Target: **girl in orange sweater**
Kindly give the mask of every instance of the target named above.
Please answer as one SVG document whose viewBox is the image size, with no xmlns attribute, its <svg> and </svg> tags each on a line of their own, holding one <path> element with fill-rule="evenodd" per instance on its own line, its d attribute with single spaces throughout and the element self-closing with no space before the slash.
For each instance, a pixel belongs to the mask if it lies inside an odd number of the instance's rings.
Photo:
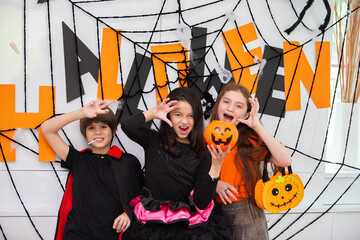
<svg viewBox="0 0 360 240">
<path fill-rule="evenodd" d="M 259 104 L 257 99 L 253 100 L 248 90 L 240 84 L 232 83 L 228 83 L 223 89 L 218 96 L 212 112 L 211 120 L 218 120 L 231 122 L 235 124 L 239 132 L 239 137 L 236 145 L 226 157 L 221 167 L 220 180 L 217 185 L 216 196 L 218 202 L 222 203 L 222 207 L 227 214 L 233 218 L 233 239 L 239 240 L 240 239 L 269 239 L 266 221 L 263 210 L 257 207 L 255 202 L 254 195 L 255 184 L 261 177 L 261 167 L 266 154 L 269 150 L 271 154 L 270 162 L 275 166 L 280 167 L 288 167 L 291 163 L 291 157 L 287 149 L 270 134 L 266 130 L 261 124 L 257 115 L 259 108 Z"/>
</svg>

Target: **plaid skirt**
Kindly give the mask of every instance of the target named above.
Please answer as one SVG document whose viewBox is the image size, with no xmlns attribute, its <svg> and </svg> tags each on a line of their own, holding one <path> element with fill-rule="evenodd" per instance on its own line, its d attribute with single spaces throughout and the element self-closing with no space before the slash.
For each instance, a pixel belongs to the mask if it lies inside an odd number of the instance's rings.
<svg viewBox="0 0 360 240">
<path fill-rule="evenodd" d="M 269 238 L 267 224 L 265 216 L 264 211 L 255 206 L 250 202 L 248 198 L 225 205 L 222 204 L 222 208 L 227 215 L 232 219 L 233 223 L 233 240 L 268 240 Z"/>
</svg>

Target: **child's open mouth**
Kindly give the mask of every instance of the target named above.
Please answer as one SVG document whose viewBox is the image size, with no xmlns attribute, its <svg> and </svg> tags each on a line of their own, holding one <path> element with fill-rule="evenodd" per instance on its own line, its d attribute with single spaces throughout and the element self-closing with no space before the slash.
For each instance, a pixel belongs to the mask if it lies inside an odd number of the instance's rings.
<svg viewBox="0 0 360 240">
<path fill-rule="evenodd" d="M 231 122 L 233 120 L 233 116 L 232 116 L 225 114 L 223 116 L 223 121 Z"/>
<path fill-rule="evenodd" d="M 189 128 L 190 127 L 179 127 L 181 135 L 182 134 L 186 134 Z"/>
</svg>

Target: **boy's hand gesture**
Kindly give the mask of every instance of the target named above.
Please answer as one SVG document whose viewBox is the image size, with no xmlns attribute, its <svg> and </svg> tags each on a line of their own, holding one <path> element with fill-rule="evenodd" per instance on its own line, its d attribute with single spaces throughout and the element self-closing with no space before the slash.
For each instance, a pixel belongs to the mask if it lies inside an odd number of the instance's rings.
<svg viewBox="0 0 360 240">
<path fill-rule="evenodd" d="M 113 225 L 113 229 L 115 229 L 117 233 L 126 231 L 130 226 L 131 222 L 126 212 L 123 212 L 122 214 L 117 217 L 114 221 Z"/>
<path fill-rule="evenodd" d="M 99 114 L 105 114 L 110 110 L 108 109 L 103 109 L 110 105 L 110 103 L 107 103 L 101 100 L 92 100 L 92 101 L 85 105 L 82 109 L 85 115 L 85 117 L 89 118 L 93 118 L 95 117 Z"/>
<path fill-rule="evenodd" d="M 83 118 L 94 118 L 99 114 L 103 114 L 107 113 L 110 109 L 104 109 L 111 103 L 106 103 L 100 100 L 93 100 L 80 109 L 51 118 L 47 120 L 41 124 L 41 129 L 43 134 L 49 144 L 54 151 L 62 160 L 66 161 L 67 156 L 69 151 L 69 147 L 67 143 L 64 142 L 58 133 L 63 127 L 70 123 Z"/>
</svg>

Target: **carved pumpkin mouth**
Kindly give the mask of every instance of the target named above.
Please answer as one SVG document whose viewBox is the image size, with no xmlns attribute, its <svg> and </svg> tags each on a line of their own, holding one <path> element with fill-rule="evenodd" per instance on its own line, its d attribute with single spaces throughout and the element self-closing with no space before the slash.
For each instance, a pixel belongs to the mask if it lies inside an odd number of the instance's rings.
<svg viewBox="0 0 360 240">
<path fill-rule="evenodd" d="M 231 122 L 222 121 L 216 120 L 212 120 L 209 124 L 205 129 L 204 133 L 204 137 L 206 142 L 208 146 L 218 146 L 223 150 L 221 151 L 227 150 L 230 145 L 235 147 L 238 137 L 238 131 L 235 125 Z"/>
<path fill-rule="evenodd" d="M 271 206 L 279 208 L 285 206 L 290 203 L 292 203 L 293 199 L 295 199 L 297 196 L 297 191 L 291 199 L 290 198 L 288 202 L 285 202 L 282 204 L 281 205 L 279 204 L 276 205 L 275 203 L 271 202 L 270 201 Z"/>
<path fill-rule="evenodd" d="M 219 138 L 218 140 L 215 140 L 215 136 L 212 134 L 211 135 L 213 143 L 215 143 L 217 145 L 224 144 L 222 145 L 227 145 L 231 142 L 232 138 L 232 135 L 224 141 L 223 140 Z"/>
</svg>

